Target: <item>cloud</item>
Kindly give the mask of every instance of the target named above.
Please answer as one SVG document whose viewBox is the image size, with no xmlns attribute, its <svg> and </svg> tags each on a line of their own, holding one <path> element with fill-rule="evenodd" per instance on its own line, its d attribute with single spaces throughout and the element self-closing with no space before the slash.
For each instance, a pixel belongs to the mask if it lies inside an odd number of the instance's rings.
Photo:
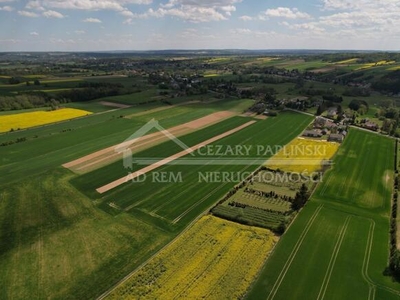
<svg viewBox="0 0 400 300">
<path fill-rule="evenodd" d="M 125 11 L 120 12 L 121 15 L 125 17 L 134 17 L 134 15 L 131 11 L 127 10 L 123 10 Z"/>
<path fill-rule="evenodd" d="M 0 0 L 0 3 L 10 2 L 14 2 L 16 0 Z"/>
<path fill-rule="evenodd" d="M 64 14 L 63 16 L 61 13 L 54 11 L 51 10 L 43 12 L 43 16 L 45 16 L 47 18 L 64 18 Z"/>
<path fill-rule="evenodd" d="M 36 32 L 30 32 L 30 35 L 34 36 L 38 36 L 40 35 Z"/>
<path fill-rule="evenodd" d="M 241 2 L 243 0 L 174 0 L 170 0 L 166 4 L 162 4 L 156 9 L 150 8 L 147 12 L 140 14 L 135 14 L 131 17 L 134 18 L 143 19 L 152 17 L 159 18 L 167 16 L 178 18 L 189 22 L 196 23 L 218 21 L 227 20 L 232 12 L 236 11 L 236 8 L 233 4 Z"/>
<path fill-rule="evenodd" d="M 330 37 L 340 39 L 340 34 L 358 41 L 360 43 L 370 43 L 374 40 L 380 43 L 384 40 L 391 42 L 400 35 L 400 2 L 391 0 L 360 0 L 356 1 L 346 0 L 322 0 L 323 4 L 321 10 L 325 13 L 311 22 L 285 25 L 294 30 L 302 30 L 304 33 L 329 35 Z"/>
<path fill-rule="evenodd" d="M 243 21 L 249 21 L 253 20 L 253 17 L 252 17 L 245 15 L 238 18 Z"/>
<path fill-rule="evenodd" d="M 262 15 L 264 15 L 268 17 L 274 17 L 292 19 L 309 19 L 313 18 L 308 14 L 303 12 L 301 12 L 296 8 L 279 7 L 275 9 L 269 9 L 265 11 Z"/>
<path fill-rule="evenodd" d="M 129 18 L 125 20 L 124 19 L 123 24 L 132 25 L 134 22 L 135 21 L 131 18 Z"/>
<path fill-rule="evenodd" d="M 45 10 L 42 6 L 41 1 L 39 0 L 33 0 L 29 1 L 25 7 L 27 9 L 38 10 L 42 11 Z"/>
<path fill-rule="evenodd" d="M 27 8 L 41 7 L 45 7 L 49 9 L 63 9 L 78 10 L 97 11 L 104 10 L 123 11 L 127 10 L 126 5 L 134 4 L 141 5 L 148 5 L 152 3 L 152 0 L 78 0 L 69 1 L 61 0 L 32 0 L 27 3 Z"/>
<path fill-rule="evenodd" d="M 245 28 L 237 28 L 239 29 L 235 29 L 231 30 L 231 33 L 236 34 L 249 34 L 253 32 L 249 29 Z"/>
<path fill-rule="evenodd" d="M 76 29 L 75 34 L 81 35 L 87 33 L 83 30 L 77 30 Z"/>
<path fill-rule="evenodd" d="M 10 6 L 2 6 L 4 7 L 0 7 L 0 11 L 6 11 L 10 12 L 14 10 L 14 8 Z"/>
<path fill-rule="evenodd" d="M 25 17 L 29 17 L 34 18 L 39 16 L 39 15 L 33 12 L 25 11 L 18 11 L 18 14 Z"/>
<path fill-rule="evenodd" d="M 96 18 L 87 18 L 83 20 L 83 22 L 88 23 L 102 23 L 102 21 Z"/>
</svg>

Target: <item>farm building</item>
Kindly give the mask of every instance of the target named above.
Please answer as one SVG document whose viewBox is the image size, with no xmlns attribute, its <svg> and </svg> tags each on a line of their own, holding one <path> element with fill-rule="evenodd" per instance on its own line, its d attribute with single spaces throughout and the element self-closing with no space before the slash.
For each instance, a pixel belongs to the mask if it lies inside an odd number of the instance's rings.
<svg viewBox="0 0 400 300">
<path fill-rule="evenodd" d="M 337 114 L 337 109 L 336 107 L 332 107 L 328 109 L 327 113 L 327 117 L 332 118 L 334 118 Z"/>
<path fill-rule="evenodd" d="M 333 122 L 328 120 L 327 122 L 326 120 L 325 127 L 325 128 L 330 129 L 337 128 L 337 125 Z"/>
<path fill-rule="evenodd" d="M 322 137 L 322 133 L 319 132 L 315 130 L 306 130 L 305 132 L 304 130 L 303 136 L 307 137 L 320 138 Z"/>
<path fill-rule="evenodd" d="M 328 138 L 328 141 L 337 142 L 341 142 L 339 143 L 343 142 L 344 138 L 345 137 L 341 134 L 330 134 Z"/>
<path fill-rule="evenodd" d="M 317 117 L 314 122 L 314 127 L 317 128 L 324 128 L 327 120 L 326 119 L 321 117 Z"/>
</svg>

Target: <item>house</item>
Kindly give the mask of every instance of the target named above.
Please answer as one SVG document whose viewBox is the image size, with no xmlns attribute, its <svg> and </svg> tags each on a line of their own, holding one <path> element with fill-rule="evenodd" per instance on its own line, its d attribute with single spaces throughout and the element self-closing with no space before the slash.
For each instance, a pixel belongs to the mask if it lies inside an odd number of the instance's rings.
<svg viewBox="0 0 400 300">
<path fill-rule="evenodd" d="M 315 130 L 307 130 L 303 132 L 303 136 L 307 137 L 320 138 L 323 136 L 322 133 L 319 132 Z"/>
<path fill-rule="evenodd" d="M 367 129 L 376 131 L 380 128 L 379 127 L 376 123 L 368 121 L 367 122 L 363 124 L 363 127 Z"/>
<path fill-rule="evenodd" d="M 330 107 L 332 108 L 328 108 L 327 115 L 328 118 L 334 118 L 337 114 L 337 108 L 335 107 Z"/>
<path fill-rule="evenodd" d="M 341 134 L 330 134 L 328 138 L 328 141 L 337 142 L 342 143 L 344 139 L 344 136 Z"/>
<path fill-rule="evenodd" d="M 334 122 L 330 121 L 326 121 L 325 126 L 325 128 L 330 129 L 337 128 L 337 126 Z"/>
<path fill-rule="evenodd" d="M 320 129 L 324 128 L 326 123 L 326 119 L 325 119 L 321 117 L 317 117 L 314 122 L 314 128 L 320 128 Z"/>
</svg>

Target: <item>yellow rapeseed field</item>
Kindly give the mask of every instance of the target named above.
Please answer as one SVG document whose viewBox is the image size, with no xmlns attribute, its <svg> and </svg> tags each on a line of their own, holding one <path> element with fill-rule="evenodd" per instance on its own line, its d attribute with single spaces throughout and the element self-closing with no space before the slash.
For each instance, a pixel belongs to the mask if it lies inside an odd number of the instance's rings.
<svg viewBox="0 0 400 300">
<path fill-rule="evenodd" d="M 300 173 L 305 171 L 311 173 L 320 170 L 324 161 L 332 158 L 338 149 L 340 145 L 339 143 L 317 140 L 301 138 L 297 138 L 284 147 L 265 164 L 272 169 L 279 169 L 286 172 L 298 172 Z"/>
<path fill-rule="evenodd" d="M 66 108 L 53 111 L 37 111 L 33 112 L 16 114 L 8 115 L 0 115 L 0 132 L 7 132 L 11 130 L 24 129 L 36 126 L 48 124 L 56 122 L 61 121 L 67 120 L 88 115 L 93 113 L 87 111 L 76 109 L 69 108 Z"/>
<path fill-rule="evenodd" d="M 125 282 L 109 295 L 107 299 L 221 299 L 240 299 L 247 290 L 265 261 L 277 239 L 271 232 L 265 229 L 251 227 L 220 219 L 213 216 L 204 216 L 192 227 L 135 273 Z"/>
</svg>

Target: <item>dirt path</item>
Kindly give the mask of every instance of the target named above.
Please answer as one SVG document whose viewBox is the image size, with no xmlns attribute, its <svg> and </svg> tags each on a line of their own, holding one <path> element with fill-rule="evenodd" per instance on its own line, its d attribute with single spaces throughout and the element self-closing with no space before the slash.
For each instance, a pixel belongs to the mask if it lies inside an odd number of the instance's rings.
<svg viewBox="0 0 400 300">
<path fill-rule="evenodd" d="M 105 106 L 120 108 L 128 108 L 132 106 L 123 104 L 119 103 L 116 103 L 104 101 L 102 101 L 98 103 Z"/>
<path fill-rule="evenodd" d="M 162 132 L 156 132 L 141 137 L 135 140 L 130 140 L 101 150 L 64 164 L 62 166 L 78 173 L 84 173 L 95 169 L 118 160 L 122 155 L 115 151 L 115 147 L 129 148 L 134 153 L 144 150 L 168 140 L 168 137 Z M 235 115 L 235 112 L 225 111 L 220 111 L 184 124 L 173 127 L 167 130 L 168 132 L 177 137 L 193 132 L 200 129 L 220 122 Z"/>
<path fill-rule="evenodd" d="M 95 190 L 101 194 L 102 194 L 123 184 L 127 182 L 145 174 L 154 170 L 175 160 L 193 152 L 200 148 L 219 140 L 230 135 L 239 131 L 255 123 L 257 121 L 250 121 L 240 126 L 230 130 L 224 133 L 209 139 L 186 150 L 179 152 L 156 163 L 141 169 L 127 176 L 125 176 L 99 188 Z"/>
</svg>

